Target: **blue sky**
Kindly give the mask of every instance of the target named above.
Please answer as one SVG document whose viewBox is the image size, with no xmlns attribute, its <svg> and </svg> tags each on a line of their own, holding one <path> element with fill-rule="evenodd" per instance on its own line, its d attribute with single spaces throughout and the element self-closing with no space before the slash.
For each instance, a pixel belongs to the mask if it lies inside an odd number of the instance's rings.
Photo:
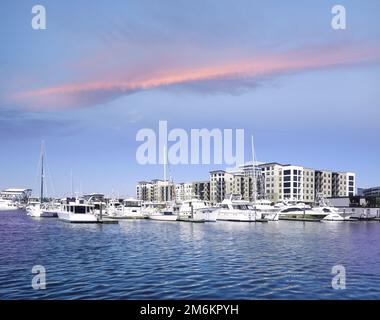
<svg viewBox="0 0 380 320">
<path fill-rule="evenodd" d="M 339 1 L 347 10 L 347 30 L 331 29 L 331 9 L 335 1 L 164 1 L 39 1 L 47 10 L 47 29 L 38 31 L 31 29 L 31 11 L 34 1 L 3 1 L 0 23 L 1 52 L 0 59 L 0 187 L 38 187 L 37 170 L 40 144 L 43 139 L 46 144 L 49 174 L 48 189 L 54 196 L 70 193 L 72 170 L 76 190 L 133 195 L 137 181 L 162 177 L 162 167 L 157 165 L 140 166 L 136 161 L 136 132 L 142 128 L 157 129 L 159 120 L 167 120 L 170 128 L 219 128 L 246 129 L 246 156 L 250 156 L 249 135 L 254 135 L 258 160 L 297 164 L 315 168 L 357 172 L 358 187 L 380 185 L 379 159 L 380 79 L 380 23 L 376 16 L 380 8 L 380 1 Z M 170 165 L 170 172 L 175 181 L 208 180 L 208 170 L 225 167 L 208 165 Z"/>
</svg>

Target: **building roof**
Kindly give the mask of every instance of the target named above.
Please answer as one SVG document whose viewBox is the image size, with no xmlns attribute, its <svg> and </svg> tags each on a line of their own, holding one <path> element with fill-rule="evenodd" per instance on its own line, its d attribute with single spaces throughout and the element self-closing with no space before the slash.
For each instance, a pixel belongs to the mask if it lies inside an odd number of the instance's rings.
<svg viewBox="0 0 380 320">
<path fill-rule="evenodd" d="M 1 192 L 4 193 L 20 193 L 29 192 L 33 190 L 31 189 L 26 189 L 12 188 L 8 188 L 10 189 L 6 189 Z"/>
<path fill-rule="evenodd" d="M 209 174 L 218 173 L 226 173 L 226 171 L 224 170 L 214 170 L 209 172 L 211 173 Z"/>
</svg>

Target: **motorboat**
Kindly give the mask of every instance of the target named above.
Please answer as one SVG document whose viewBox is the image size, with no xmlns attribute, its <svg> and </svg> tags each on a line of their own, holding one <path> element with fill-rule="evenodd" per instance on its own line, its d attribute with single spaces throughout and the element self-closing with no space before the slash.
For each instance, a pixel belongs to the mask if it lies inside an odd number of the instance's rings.
<svg viewBox="0 0 380 320">
<path fill-rule="evenodd" d="M 0 211 L 12 211 L 17 210 L 19 209 L 18 205 L 14 201 L 6 199 L 0 199 Z"/>
<path fill-rule="evenodd" d="M 162 221 L 177 221 L 179 216 L 170 211 L 162 211 L 164 212 L 159 212 L 153 213 L 148 216 L 148 219 Z"/>
<path fill-rule="evenodd" d="M 217 208 L 213 206 L 208 202 L 203 200 L 197 199 L 192 199 L 190 200 L 183 201 L 179 208 L 179 220 L 193 221 L 193 222 L 197 220 L 201 221 L 216 222 L 218 215 Z"/>
<path fill-rule="evenodd" d="M 350 220 L 350 214 L 347 214 L 343 212 L 340 212 L 338 208 L 332 207 L 327 199 L 324 198 L 322 194 L 318 194 L 318 206 L 311 209 L 314 211 L 318 213 L 324 212 L 322 213 L 327 213 L 327 215 L 321 220 L 324 221 L 345 221 Z"/>
<path fill-rule="evenodd" d="M 310 205 L 300 202 L 289 200 L 287 200 L 276 204 L 275 207 L 280 210 L 279 215 L 279 220 L 293 220 L 314 221 L 320 221 L 326 217 L 329 213 L 322 210 L 313 210 Z"/>
<path fill-rule="evenodd" d="M 177 211 L 175 207 L 165 202 L 143 202 L 142 205 L 142 214 L 149 219 L 153 220 L 162 221 L 177 221 L 178 217 Z"/>
<path fill-rule="evenodd" d="M 58 212 L 58 218 L 66 222 L 75 223 L 95 223 L 99 221 L 94 211 L 94 205 L 87 202 L 86 200 L 82 199 L 69 198 L 63 201 Z"/>
<path fill-rule="evenodd" d="M 114 202 L 108 208 L 108 215 L 110 218 L 117 219 L 143 219 L 147 217 L 143 214 L 142 205 L 142 201 L 137 199 L 129 198 L 127 199 L 123 200 L 121 204 L 118 204 Z"/>
<path fill-rule="evenodd" d="M 314 211 L 321 210 L 328 213 L 328 214 L 324 219 L 323 217 L 322 221 L 345 221 L 350 220 L 350 215 L 345 215 L 341 212 L 338 212 L 336 208 L 330 207 L 324 207 L 322 208 L 313 208 Z"/>
<path fill-rule="evenodd" d="M 217 214 L 217 220 L 226 221 L 235 221 L 254 222 L 258 220 L 262 219 L 261 213 L 255 211 L 250 202 L 245 200 L 237 199 L 232 196 L 223 200 L 218 206 L 216 210 Z"/>
<path fill-rule="evenodd" d="M 265 199 L 261 199 L 257 200 L 248 206 L 248 208 L 254 211 L 257 215 L 257 216 L 261 216 L 262 221 L 263 220 L 270 221 L 278 221 L 279 217 L 280 209 L 273 206 L 272 205 L 270 201 Z"/>
<path fill-rule="evenodd" d="M 108 207 L 103 194 L 97 193 L 93 193 L 91 194 L 83 195 L 82 198 L 88 202 L 90 204 L 94 205 L 94 212 L 96 216 L 100 216 L 100 214 L 106 216 L 108 215 L 108 211 L 107 209 Z"/>
</svg>

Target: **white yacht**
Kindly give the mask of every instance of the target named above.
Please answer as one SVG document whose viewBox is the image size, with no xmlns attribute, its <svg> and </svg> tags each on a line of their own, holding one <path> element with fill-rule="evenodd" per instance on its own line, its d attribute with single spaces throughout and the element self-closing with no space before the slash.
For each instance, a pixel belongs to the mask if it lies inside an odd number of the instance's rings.
<svg viewBox="0 0 380 320">
<path fill-rule="evenodd" d="M 94 209 L 94 205 L 87 202 L 83 199 L 66 199 L 61 205 L 60 209 L 58 211 L 58 218 L 61 220 L 72 223 L 94 223 L 98 222 L 97 216 L 95 214 Z"/>
<path fill-rule="evenodd" d="M 275 207 L 276 206 L 272 206 L 270 201 L 265 199 L 259 199 L 261 200 L 256 200 L 253 204 L 249 205 L 249 208 L 262 217 L 260 218 L 269 221 L 278 221 L 279 219 L 280 213 L 280 209 Z"/>
<path fill-rule="evenodd" d="M 174 206 L 168 204 L 164 202 L 146 202 L 142 203 L 142 214 L 149 219 L 161 221 L 176 221 L 178 220 L 178 216 L 174 207 Z"/>
<path fill-rule="evenodd" d="M 316 212 L 320 212 L 327 213 L 327 216 L 322 219 L 322 221 L 345 221 L 350 220 L 350 214 L 346 214 L 342 212 L 339 211 L 339 209 L 331 206 L 327 199 L 324 198 L 323 195 L 319 194 L 318 197 L 318 202 L 319 206 L 313 208 L 312 210 Z"/>
<path fill-rule="evenodd" d="M 117 219 L 143 219 L 147 216 L 143 214 L 142 207 L 142 202 L 143 201 L 131 198 L 127 199 L 123 200 L 121 204 L 120 205 L 114 202 L 110 205 L 109 206 L 107 210 L 108 211 L 108 215 L 110 218 Z"/>
<path fill-rule="evenodd" d="M 291 200 L 287 200 L 276 204 L 275 207 L 280 210 L 279 215 L 279 220 L 292 220 L 315 221 L 319 221 L 325 218 L 329 213 L 322 210 L 312 210 L 311 206 L 301 202 L 297 203 L 296 201 Z"/>
<path fill-rule="evenodd" d="M 18 209 L 18 205 L 14 202 L 12 200 L 2 199 L 0 197 L 0 211 L 13 211 Z"/>
<path fill-rule="evenodd" d="M 201 221 L 216 222 L 218 215 L 217 208 L 212 206 L 209 202 L 198 199 L 190 199 L 192 200 L 187 200 L 182 203 L 179 209 L 179 220 L 191 220 L 195 221 L 197 220 Z"/>
<path fill-rule="evenodd" d="M 148 219 L 160 221 L 177 221 L 179 216 L 170 211 L 161 211 L 163 212 L 158 212 L 150 214 L 148 217 Z"/>
<path fill-rule="evenodd" d="M 312 209 L 315 212 L 320 213 L 324 213 L 328 214 L 320 221 L 345 221 L 350 220 L 350 214 L 347 214 L 343 212 L 340 212 L 338 208 L 332 207 L 327 199 L 326 200 L 322 193 L 318 193 L 317 196 L 317 200 L 318 206 L 317 206 Z"/>
<path fill-rule="evenodd" d="M 99 216 L 101 212 L 103 216 L 107 216 L 108 214 L 108 207 L 103 194 L 97 193 L 93 193 L 91 194 L 87 194 L 82 196 L 82 198 L 90 204 L 94 205 L 94 212 L 96 216 Z"/>
<path fill-rule="evenodd" d="M 235 221 L 254 222 L 262 218 L 260 213 L 255 213 L 249 201 L 238 199 L 234 199 L 232 195 L 228 198 L 223 200 L 221 204 L 219 204 L 216 210 L 217 214 L 217 220 L 228 221 Z"/>
<path fill-rule="evenodd" d="M 322 221 L 346 221 L 350 220 L 350 215 L 345 215 L 337 210 L 336 208 L 330 207 L 324 207 L 322 208 L 313 208 L 313 210 L 318 211 L 316 210 L 321 210 L 324 212 L 328 213 L 328 214 L 324 219 L 323 217 Z"/>
</svg>

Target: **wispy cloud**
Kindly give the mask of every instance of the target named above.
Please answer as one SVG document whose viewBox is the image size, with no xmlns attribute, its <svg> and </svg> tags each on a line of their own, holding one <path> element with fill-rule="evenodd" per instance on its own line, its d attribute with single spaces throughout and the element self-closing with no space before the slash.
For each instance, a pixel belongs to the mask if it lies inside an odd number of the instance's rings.
<svg viewBox="0 0 380 320">
<path fill-rule="evenodd" d="M 5 140 L 9 140 L 22 138 L 22 139 L 45 136 L 56 136 L 72 134 L 77 132 L 81 129 L 79 125 L 71 120 L 66 120 L 56 115 L 46 114 L 43 115 L 34 113 L 24 112 L 8 109 L 1 110 L 0 117 L 0 141 Z"/>
<path fill-rule="evenodd" d="M 183 63 L 183 68 L 177 61 L 175 67 L 165 66 L 161 69 L 156 67 L 152 72 L 142 68 L 141 73 L 130 74 L 121 72 L 117 72 L 103 80 L 101 75 L 97 78 L 85 81 L 68 83 L 61 85 L 41 88 L 14 93 L 10 98 L 14 103 L 23 105 L 30 109 L 39 110 L 51 110 L 97 105 L 107 102 L 122 96 L 145 90 L 157 88 L 165 88 L 177 85 L 185 86 L 191 90 L 200 91 L 204 90 L 213 91 L 229 91 L 233 88 L 246 87 L 255 87 L 261 79 L 292 73 L 353 65 L 361 63 L 380 61 L 380 48 L 336 45 L 332 46 L 293 50 L 281 53 L 271 53 L 258 55 L 251 58 L 244 58 L 215 63 L 210 61 L 207 67 L 197 65 L 189 67 L 187 63 Z"/>
</svg>

